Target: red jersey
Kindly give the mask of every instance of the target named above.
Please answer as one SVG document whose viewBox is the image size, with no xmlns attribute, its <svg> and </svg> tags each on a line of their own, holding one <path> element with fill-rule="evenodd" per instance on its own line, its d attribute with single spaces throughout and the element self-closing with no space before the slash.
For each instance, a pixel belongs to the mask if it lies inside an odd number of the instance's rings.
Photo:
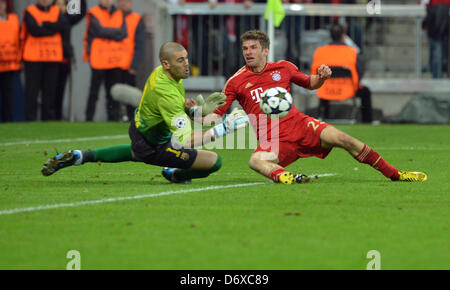
<svg viewBox="0 0 450 290">
<path fill-rule="evenodd" d="M 277 62 L 268 62 L 263 70 L 258 73 L 252 72 L 247 65 L 238 70 L 226 83 L 223 92 L 227 96 L 226 100 L 226 105 L 216 109 L 214 113 L 222 116 L 230 106 L 234 100 L 238 101 L 249 117 L 249 120 L 257 135 L 258 140 L 271 140 L 271 133 L 273 130 L 274 136 L 279 134 L 279 138 L 283 140 L 290 140 L 290 137 L 294 136 L 296 120 L 308 117 L 296 109 L 294 105 L 288 115 L 278 120 L 279 126 L 276 133 L 274 129 L 275 123 L 262 112 L 260 108 L 260 97 L 265 90 L 274 87 L 281 87 L 290 92 L 291 82 L 307 89 L 310 85 L 310 76 L 300 72 L 295 65 L 287 61 L 282 60 Z"/>
</svg>

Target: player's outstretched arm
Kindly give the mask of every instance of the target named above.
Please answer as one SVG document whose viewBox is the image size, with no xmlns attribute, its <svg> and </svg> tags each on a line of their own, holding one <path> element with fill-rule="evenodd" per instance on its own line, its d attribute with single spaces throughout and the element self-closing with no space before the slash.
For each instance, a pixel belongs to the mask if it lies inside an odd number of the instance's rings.
<svg viewBox="0 0 450 290">
<path fill-rule="evenodd" d="M 238 129 L 246 127 L 249 122 L 248 116 L 246 115 L 245 111 L 242 110 L 237 108 L 234 108 L 231 113 L 226 116 L 224 120 L 221 124 L 217 125 L 211 129 L 209 130 L 214 134 L 215 138 L 219 138 L 224 136 L 229 133 L 233 132 Z"/>
<path fill-rule="evenodd" d="M 314 90 L 320 88 L 324 83 L 326 80 L 330 78 L 332 73 L 331 69 L 327 66 L 326 65 L 322 65 L 318 68 L 317 75 L 311 75 L 310 84 L 309 88 L 307 89 Z"/>
<path fill-rule="evenodd" d="M 246 127 L 249 121 L 248 117 L 244 111 L 234 108 L 231 113 L 226 116 L 224 120 L 217 125 L 210 129 L 203 131 L 194 131 L 191 136 L 190 144 L 195 147 L 207 144 L 236 130 Z M 216 124 L 219 118 L 215 117 Z M 211 116 L 212 114 L 208 115 Z"/>
</svg>

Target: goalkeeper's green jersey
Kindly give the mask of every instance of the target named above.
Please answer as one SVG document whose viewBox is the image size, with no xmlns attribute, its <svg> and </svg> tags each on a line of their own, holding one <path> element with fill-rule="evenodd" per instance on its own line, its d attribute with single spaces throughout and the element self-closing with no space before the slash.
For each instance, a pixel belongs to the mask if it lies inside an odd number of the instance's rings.
<svg viewBox="0 0 450 290">
<path fill-rule="evenodd" d="M 145 86 L 139 105 L 135 112 L 135 125 L 139 132 L 141 132 L 146 140 L 150 143 L 156 145 L 167 143 L 173 136 L 176 142 L 183 145 L 190 138 L 191 132 L 190 120 L 185 112 L 185 91 L 182 80 L 178 82 L 168 77 L 161 66 L 158 66 L 151 74 L 147 80 Z"/>
</svg>

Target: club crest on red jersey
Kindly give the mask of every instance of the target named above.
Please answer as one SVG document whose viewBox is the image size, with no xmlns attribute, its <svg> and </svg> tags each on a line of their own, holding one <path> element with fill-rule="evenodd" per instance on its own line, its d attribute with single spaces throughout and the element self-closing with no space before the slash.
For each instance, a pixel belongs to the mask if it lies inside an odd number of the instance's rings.
<svg viewBox="0 0 450 290">
<path fill-rule="evenodd" d="M 274 81 L 280 81 L 281 79 L 281 75 L 280 71 L 274 71 L 270 73 L 271 76 Z"/>
</svg>

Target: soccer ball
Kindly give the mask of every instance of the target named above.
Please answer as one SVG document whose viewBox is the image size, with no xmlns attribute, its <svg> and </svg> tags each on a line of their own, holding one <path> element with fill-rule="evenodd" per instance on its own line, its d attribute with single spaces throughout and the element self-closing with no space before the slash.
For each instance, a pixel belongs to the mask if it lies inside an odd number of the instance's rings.
<svg viewBox="0 0 450 290">
<path fill-rule="evenodd" d="M 286 116 L 292 108 L 292 104 L 293 100 L 291 94 L 285 89 L 281 87 L 268 88 L 262 95 L 261 98 L 260 107 L 263 112 L 271 118 L 282 118 Z"/>
</svg>

